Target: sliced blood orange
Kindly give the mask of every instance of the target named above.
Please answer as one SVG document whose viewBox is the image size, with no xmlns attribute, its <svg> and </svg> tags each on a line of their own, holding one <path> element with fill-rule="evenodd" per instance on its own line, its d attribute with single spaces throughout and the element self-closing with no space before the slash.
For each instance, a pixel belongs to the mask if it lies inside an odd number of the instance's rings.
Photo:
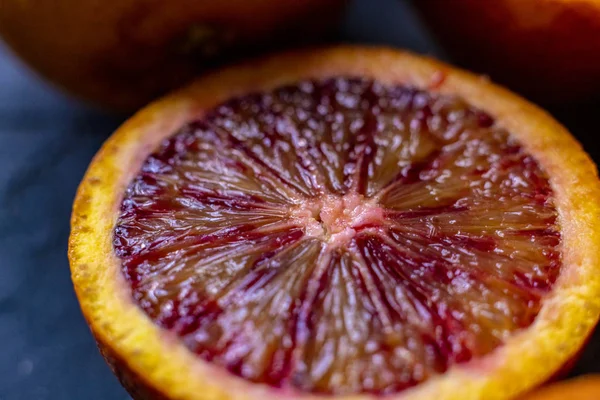
<svg viewBox="0 0 600 400">
<path fill-rule="evenodd" d="M 393 50 L 344 47 L 285 54 L 222 70 L 148 107 L 132 118 L 104 145 L 86 174 L 75 201 L 69 254 L 75 287 L 85 315 L 107 360 L 136 398 L 206 399 L 210 398 L 317 397 L 369 398 L 386 395 L 412 399 L 507 399 L 544 381 L 576 354 L 597 321 L 600 310 L 598 276 L 600 191 L 594 166 L 567 131 L 538 108 L 484 80 L 424 58 Z"/>
<path fill-rule="evenodd" d="M 528 395 L 524 396 L 521 400 L 562 400 L 570 398 L 580 400 L 595 400 L 600 398 L 600 377 L 593 375 L 585 376 L 574 379 L 553 384 L 535 391 Z"/>
</svg>

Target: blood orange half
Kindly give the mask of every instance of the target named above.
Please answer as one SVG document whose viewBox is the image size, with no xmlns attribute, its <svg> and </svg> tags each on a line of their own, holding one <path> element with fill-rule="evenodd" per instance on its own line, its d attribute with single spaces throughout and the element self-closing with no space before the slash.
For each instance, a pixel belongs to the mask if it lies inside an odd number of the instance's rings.
<svg viewBox="0 0 600 400">
<path fill-rule="evenodd" d="M 285 54 L 222 70 L 142 110 L 109 139 L 91 165 L 75 198 L 69 254 L 75 287 L 83 310 L 104 355 L 136 399 L 307 398 L 328 397 L 362 399 L 384 396 L 407 399 L 507 399 L 546 380 L 577 353 L 600 316 L 599 262 L 600 191 L 594 165 L 564 128 L 538 108 L 482 79 L 427 59 L 394 50 L 344 47 Z"/>
</svg>

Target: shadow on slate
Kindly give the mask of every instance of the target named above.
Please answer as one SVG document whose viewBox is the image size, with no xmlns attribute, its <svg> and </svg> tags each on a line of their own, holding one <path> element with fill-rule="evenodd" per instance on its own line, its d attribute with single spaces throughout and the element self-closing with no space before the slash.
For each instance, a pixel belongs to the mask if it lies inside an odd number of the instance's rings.
<svg viewBox="0 0 600 400">
<path fill-rule="evenodd" d="M 80 312 L 71 284 L 66 252 L 71 206 L 77 186 L 90 160 L 102 143 L 121 122 L 122 118 L 113 117 L 84 107 L 56 93 L 33 77 L 9 57 L 5 49 L 0 48 L 0 177 L 0 355 L 0 400 L 31 400 L 128 399 L 127 395 L 114 378 L 99 354 Z"/>
<path fill-rule="evenodd" d="M 57 93 L 32 76 L 0 47 L 0 188 L 0 355 L 0 400 L 115 400 L 128 398 L 102 360 L 79 310 L 71 284 L 66 252 L 71 204 L 78 184 L 90 160 L 101 144 L 123 119 L 87 108 Z M 370 0 L 356 0 L 349 11 L 338 38 L 344 42 L 386 44 L 444 57 L 418 23 L 404 2 L 393 0 L 379 0 L 375 8 Z M 597 105 L 569 110 L 557 110 L 557 115 L 583 143 L 588 151 L 598 160 L 600 155 L 595 132 L 589 128 L 595 125 Z M 600 371 L 600 338 L 597 333 L 574 372 Z"/>
</svg>

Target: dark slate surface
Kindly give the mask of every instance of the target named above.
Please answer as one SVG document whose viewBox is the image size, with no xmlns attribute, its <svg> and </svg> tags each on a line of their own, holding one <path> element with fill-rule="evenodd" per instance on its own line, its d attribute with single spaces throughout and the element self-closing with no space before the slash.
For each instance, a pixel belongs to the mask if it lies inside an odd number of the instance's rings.
<svg viewBox="0 0 600 400">
<path fill-rule="evenodd" d="M 88 108 L 58 93 L 28 72 L 0 46 L 0 400 L 107 400 L 128 398 L 101 359 L 80 313 L 71 285 L 66 254 L 70 209 L 75 190 L 92 156 L 123 118 Z M 395 0 L 355 0 L 340 33 L 341 39 L 348 42 L 389 44 L 442 56 L 403 3 Z M 590 123 L 597 114 L 595 104 L 566 110 L 559 110 L 555 113 L 570 127 L 596 159 L 600 161 L 600 148 L 594 143 L 597 133 Z M 593 339 L 575 373 L 600 370 L 600 339 Z"/>
</svg>

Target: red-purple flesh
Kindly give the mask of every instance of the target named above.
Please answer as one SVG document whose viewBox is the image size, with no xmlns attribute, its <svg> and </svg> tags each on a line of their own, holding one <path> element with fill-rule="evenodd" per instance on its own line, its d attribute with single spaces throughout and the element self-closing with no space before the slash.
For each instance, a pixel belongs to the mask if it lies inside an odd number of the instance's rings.
<svg viewBox="0 0 600 400">
<path fill-rule="evenodd" d="M 458 365 L 492 352 L 510 336 L 532 324 L 560 271 L 560 236 L 550 182 L 536 161 L 492 117 L 457 98 L 362 79 L 335 78 L 323 81 L 309 81 L 234 99 L 222 104 L 167 139 L 146 161 L 126 192 L 114 234 L 114 246 L 135 301 L 156 324 L 178 335 L 189 349 L 203 359 L 249 381 L 298 392 L 323 394 L 398 393 Z"/>
</svg>

